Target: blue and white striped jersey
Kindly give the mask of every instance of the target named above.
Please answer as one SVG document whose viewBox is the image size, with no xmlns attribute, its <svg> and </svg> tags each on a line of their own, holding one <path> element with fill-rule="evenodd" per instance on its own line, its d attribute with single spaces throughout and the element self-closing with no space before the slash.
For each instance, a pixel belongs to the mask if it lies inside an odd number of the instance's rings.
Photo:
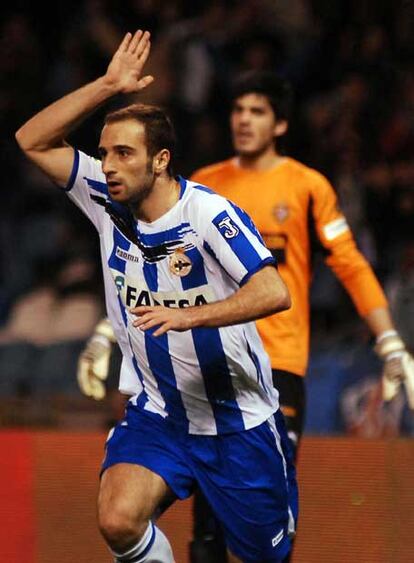
<svg viewBox="0 0 414 563">
<path fill-rule="evenodd" d="M 233 204 L 205 187 L 180 178 L 180 199 L 167 213 L 152 223 L 136 221 L 126 207 L 110 199 L 100 162 L 80 152 L 76 152 L 73 171 L 67 189 L 69 196 L 88 216 L 99 232 L 105 284 L 107 310 L 124 356 L 123 368 L 121 372 L 120 390 L 134 395 L 131 400 L 144 410 L 159 413 L 188 433 L 212 435 L 249 429 L 264 422 L 278 407 L 278 395 L 272 384 L 270 363 L 253 322 L 218 328 L 197 328 L 183 332 L 170 331 L 164 335 L 154 338 L 152 330 L 142 331 L 132 326 L 135 317 L 129 311 L 134 305 L 159 304 L 170 307 L 195 306 L 227 298 L 264 265 L 274 263 L 274 259 L 248 216 Z"/>
</svg>

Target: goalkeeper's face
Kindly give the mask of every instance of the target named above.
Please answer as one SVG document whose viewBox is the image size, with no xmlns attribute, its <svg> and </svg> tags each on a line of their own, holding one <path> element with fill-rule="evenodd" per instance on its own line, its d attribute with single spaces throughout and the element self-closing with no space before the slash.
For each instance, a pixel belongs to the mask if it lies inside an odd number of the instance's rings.
<svg viewBox="0 0 414 563">
<path fill-rule="evenodd" d="M 99 147 L 102 163 L 102 169 L 106 177 L 109 193 L 112 199 L 121 203 L 139 205 L 151 193 L 155 178 L 153 167 L 153 160 L 148 154 L 145 136 L 145 129 L 143 124 L 133 119 L 127 119 L 106 124 L 102 130 Z"/>
<path fill-rule="evenodd" d="M 235 98 L 232 109 L 230 122 L 234 149 L 238 155 L 250 157 L 259 156 L 269 151 L 275 151 L 275 139 L 286 132 L 287 126 L 286 121 L 278 121 L 270 104 L 266 96 L 259 94 L 251 93 Z"/>
</svg>

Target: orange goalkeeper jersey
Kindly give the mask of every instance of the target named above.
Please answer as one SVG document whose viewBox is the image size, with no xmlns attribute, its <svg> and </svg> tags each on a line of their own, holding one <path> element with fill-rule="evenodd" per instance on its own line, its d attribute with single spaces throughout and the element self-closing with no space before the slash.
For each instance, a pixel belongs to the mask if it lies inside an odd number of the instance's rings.
<svg viewBox="0 0 414 563">
<path fill-rule="evenodd" d="M 263 171 L 253 171 L 240 168 L 236 158 L 228 160 L 202 168 L 193 174 L 192 180 L 209 187 L 235 203 L 249 214 L 261 233 L 268 247 L 278 259 L 279 271 L 290 291 L 292 302 L 291 309 L 257 321 L 258 328 L 274 369 L 284 370 L 303 376 L 307 367 L 309 351 L 309 289 L 311 277 L 311 243 L 314 234 L 328 255 L 326 261 L 349 293 L 360 315 L 364 316 L 374 309 L 387 306 L 386 298 L 370 266 L 357 248 L 347 222 L 339 208 L 335 192 L 325 177 L 316 171 L 293 159 L 285 157 L 274 169 Z"/>
</svg>

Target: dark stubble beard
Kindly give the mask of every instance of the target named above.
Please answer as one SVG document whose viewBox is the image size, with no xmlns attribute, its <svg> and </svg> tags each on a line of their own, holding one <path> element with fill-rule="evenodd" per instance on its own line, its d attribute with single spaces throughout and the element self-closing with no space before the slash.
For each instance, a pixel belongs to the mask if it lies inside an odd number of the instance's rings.
<svg viewBox="0 0 414 563">
<path fill-rule="evenodd" d="M 140 189 L 139 193 L 135 194 L 133 198 L 128 201 L 127 205 L 131 211 L 135 216 L 139 216 L 139 211 L 142 204 L 149 196 L 152 192 L 155 180 L 155 175 L 152 169 L 152 159 L 148 159 L 146 165 L 146 170 L 144 179 Z"/>
</svg>

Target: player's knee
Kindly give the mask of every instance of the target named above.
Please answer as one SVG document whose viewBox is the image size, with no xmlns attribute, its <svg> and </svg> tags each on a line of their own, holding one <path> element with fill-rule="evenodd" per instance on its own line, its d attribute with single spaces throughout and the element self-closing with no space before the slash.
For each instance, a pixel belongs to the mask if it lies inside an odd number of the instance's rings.
<svg viewBox="0 0 414 563">
<path fill-rule="evenodd" d="M 99 530 L 109 545 L 115 549 L 139 540 L 146 530 L 148 523 L 144 518 L 134 515 L 125 507 L 118 507 L 113 505 L 108 509 L 100 510 L 98 517 Z"/>
</svg>

